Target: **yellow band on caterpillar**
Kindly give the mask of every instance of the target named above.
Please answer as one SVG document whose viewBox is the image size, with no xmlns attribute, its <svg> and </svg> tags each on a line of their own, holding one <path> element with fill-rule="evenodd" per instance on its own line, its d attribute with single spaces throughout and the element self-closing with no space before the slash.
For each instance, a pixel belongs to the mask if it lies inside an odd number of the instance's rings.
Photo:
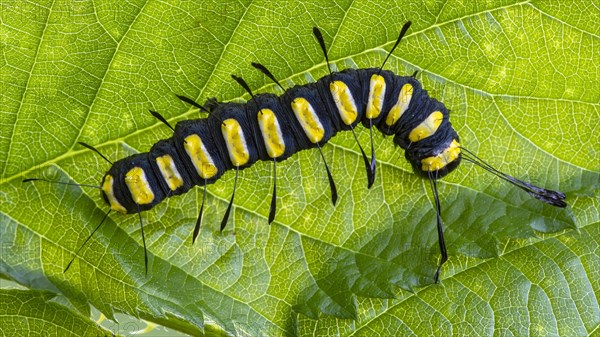
<svg viewBox="0 0 600 337">
<path fill-rule="evenodd" d="M 139 205 L 147 204 L 151 203 L 154 199 L 154 194 L 151 189 L 151 188 L 144 171 L 141 167 L 134 167 L 125 174 L 125 182 L 130 192 L 135 203 Z"/>
<path fill-rule="evenodd" d="M 156 158 L 157 167 L 158 166 L 163 178 L 167 183 L 170 189 L 173 191 L 182 186 L 183 186 L 183 180 L 173 160 L 173 158 L 169 155 L 164 155 Z"/>
<path fill-rule="evenodd" d="M 413 87 L 410 83 L 405 83 L 401 89 L 396 103 L 390 110 L 387 116 L 385 121 L 387 126 L 393 126 L 400 118 L 404 112 L 408 109 L 413 93 Z"/>
<path fill-rule="evenodd" d="M 316 143 L 320 141 L 324 136 L 325 132 L 324 128 L 319 119 L 314 109 L 306 99 L 301 97 L 296 97 L 291 103 L 291 107 L 297 119 L 300 123 L 306 135 L 312 143 Z"/>
<path fill-rule="evenodd" d="M 102 190 L 107 198 L 109 202 L 111 209 L 121 213 L 126 214 L 127 210 L 119 203 L 114 194 L 113 184 L 115 179 L 110 175 L 106 175 L 103 182 L 102 186 Z"/>
<path fill-rule="evenodd" d="M 282 155 L 285 151 L 285 145 L 279 123 L 273 111 L 269 109 L 261 109 L 257 116 L 259 125 L 263 139 L 268 155 L 272 158 L 276 158 Z"/>
<path fill-rule="evenodd" d="M 409 137 L 410 142 L 416 142 L 425 138 L 429 137 L 435 133 L 439 127 L 443 120 L 443 114 L 439 111 L 434 111 L 422 122 L 410 132 Z"/>
<path fill-rule="evenodd" d="M 457 159 L 460 153 L 460 144 L 455 140 L 453 140 L 449 147 L 436 156 L 429 157 L 421 160 L 422 166 L 422 171 L 436 171 L 441 169 L 453 161 Z"/>
<path fill-rule="evenodd" d="M 234 166 L 242 166 L 248 162 L 250 157 L 249 152 L 242 128 L 238 121 L 232 118 L 229 118 L 222 122 L 221 127 L 222 134 L 226 143 L 230 159 Z"/>
<path fill-rule="evenodd" d="M 338 109 L 339 114 L 343 121 L 346 125 L 350 125 L 355 122 L 358 115 L 357 106 L 350 90 L 348 86 L 344 82 L 340 81 L 334 81 L 330 83 L 330 91 L 332 95 L 334 101 Z"/>
<path fill-rule="evenodd" d="M 368 100 L 366 113 L 366 117 L 370 119 L 376 118 L 380 115 L 382 108 L 385 96 L 386 89 L 386 85 L 384 77 L 376 74 L 373 74 L 370 80 L 370 87 Z"/>
<path fill-rule="evenodd" d="M 191 134 L 185 138 L 184 147 L 188 156 L 193 164 L 199 176 L 204 179 L 208 179 L 214 176 L 218 173 L 218 170 L 214 163 L 212 158 L 202 142 L 200 137 L 196 134 Z"/>
</svg>

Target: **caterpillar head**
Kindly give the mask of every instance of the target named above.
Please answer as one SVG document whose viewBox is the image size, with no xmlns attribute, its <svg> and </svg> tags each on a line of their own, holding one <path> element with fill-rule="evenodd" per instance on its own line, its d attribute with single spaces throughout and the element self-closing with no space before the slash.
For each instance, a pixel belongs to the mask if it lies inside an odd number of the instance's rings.
<svg viewBox="0 0 600 337">
<path fill-rule="evenodd" d="M 405 153 L 405 157 L 411 164 L 415 172 L 420 175 L 429 178 L 438 179 L 443 177 L 458 167 L 461 161 L 461 148 L 459 143 L 459 139 L 455 132 L 451 132 L 452 136 L 447 138 L 447 141 L 432 147 L 420 147 L 408 148 Z"/>
<path fill-rule="evenodd" d="M 431 147 L 419 146 L 409 147 L 405 153 L 406 158 L 411 164 L 416 173 L 427 178 L 432 181 L 443 177 L 457 168 L 462 160 L 472 163 L 482 168 L 488 172 L 511 184 L 520 188 L 535 198 L 553 206 L 563 208 L 567 206 L 565 201 L 566 195 L 559 191 L 545 189 L 534 185 L 528 182 L 517 179 L 495 168 L 480 158 L 472 152 L 459 144 L 459 139 L 455 131 L 451 129 L 445 142 L 441 142 L 441 145 Z"/>
</svg>

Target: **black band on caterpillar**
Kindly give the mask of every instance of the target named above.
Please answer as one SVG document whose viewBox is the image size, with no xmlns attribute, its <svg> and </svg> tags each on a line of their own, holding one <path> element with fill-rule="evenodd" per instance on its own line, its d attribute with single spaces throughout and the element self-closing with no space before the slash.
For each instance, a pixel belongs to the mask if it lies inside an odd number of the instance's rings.
<svg viewBox="0 0 600 337">
<path fill-rule="evenodd" d="M 104 199 L 113 210 L 123 213 L 138 213 L 150 209 L 168 197 L 185 193 L 195 186 L 203 186 L 206 197 L 206 185 L 214 183 L 228 170 L 236 169 L 234 191 L 221 225 L 221 231 L 226 226 L 234 199 L 239 170 L 250 166 L 259 160 L 273 162 L 273 191 L 268 223 L 275 219 L 276 203 L 276 164 L 301 150 L 323 147 L 338 131 L 353 130 L 359 123 L 370 129 L 375 127 L 386 135 L 394 135 L 393 142 L 405 150 L 405 156 L 417 173 L 429 180 L 434 197 L 441 259 L 433 281 L 438 281 L 442 265 L 447 259 L 441 216 L 441 210 L 436 181 L 457 168 L 462 159 L 475 164 L 504 180 L 515 185 L 541 201 L 557 207 L 566 207 L 564 193 L 544 189 L 514 178 L 496 169 L 459 144 L 458 136 L 449 120 L 449 111 L 442 103 L 430 97 L 415 78 L 416 72 L 411 76 L 401 76 L 381 69 L 410 26 L 408 21 L 402 29 L 396 43 L 380 68 L 348 69 L 338 72 L 331 72 L 323 36 L 317 27 L 312 30 L 323 51 L 330 73 L 313 83 L 287 89 L 281 96 L 270 94 L 254 94 L 242 78 L 231 75 L 253 98 L 245 103 L 220 103 L 210 98 L 203 106 L 186 97 L 178 96 L 183 101 L 210 113 L 208 118 L 182 121 L 173 128 L 158 112 L 149 112 L 174 131 L 173 138 L 158 141 L 147 153 L 136 154 L 112 163 L 92 146 L 82 143 L 86 147 L 98 153 L 112 165 L 103 178 L 100 188 Z M 358 144 L 365 163 L 369 188 L 375 179 L 375 150 L 371 138 L 371 161 L 367 158 L 362 146 Z M 337 198 L 337 190 L 329 166 L 325 163 L 334 206 Z M 252 62 L 253 66 L 283 88 L 267 68 Z M 192 240 L 198 235 L 205 203 L 203 199 Z M 43 180 L 34 178 L 23 181 Z M 140 214 L 140 226 L 144 232 Z"/>
</svg>

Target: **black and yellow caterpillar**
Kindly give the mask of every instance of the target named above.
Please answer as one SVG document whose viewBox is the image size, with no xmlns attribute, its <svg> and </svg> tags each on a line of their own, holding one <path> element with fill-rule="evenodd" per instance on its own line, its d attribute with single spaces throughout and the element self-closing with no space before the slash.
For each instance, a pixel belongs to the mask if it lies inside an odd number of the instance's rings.
<svg viewBox="0 0 600 337">
<path fill-rule="evenodd" d="M 338 132 L 351 129 L 360 122 L 376 127 L 385 135 L 394 135 L 394 143 L 405 149 L 406 156 L 416 171 L 426 175 L 433 171 L 438 179 L 455 169 L 461 161 L 459 139 L 449 120 L 449 112 L 442 103 L 429 97 L 416 79 L 373 68 L 356 70 L 350 69 L 328 75 L 313 83 L 288 89 L 281 97 L 270 94 L 259 94 L 247 103 L 216 103 L 210 110 L 213 117 L 181 121 L 176 125 L 173 138 L 159 141 L 146 153 L 138 154 L 116 161 L 101 181 L 103 196 L 113 209 L 122 213 L 134 213 L 150 209 L 167 197 L 185 193 L 193 187 L 213 183 L 227 170 L 249 167 L 259 160 L 268 161 L 282 161 L 299 151 L 323 145 Z"/>
<path fill-rule="evenodd" d="M 461 145 L 459 138 L 449 119 L 449 112 L 444 104 L 429 96 L 414 76 L 400 76 L 382 69 L 383 65 L 379 68 L 354 69 L 332 72 L 313 83 L 286 89 L 283 95 L 265 94 L 253 95 L 247 84 L 240 77 L 232 76 L 252 97 L 247 103 L 221 103 L 211 99 L 204 105 L 200 105 L 185 97 L 180 98 L 210 113 L 207 118 L 181 121 L 173 128 L 156 111 L 151 113 L 174 130 L 173 137 L 156 143 L 148 152 L 133 155 L 115 162 L 102 179 L 101 186 L 102 196 L 112 210 L 127 214 L 138 213 L 150 209 L 168 197 L 185 193 L 195 186 L 205 186 L 214 183 L 228 170 L 235 169 L 237 182 L 238 171 L 252 165 L 259 160 L 274 162 L 274 186 L 268 223 L 274 220 L 276 207 L 276 163 L 286 159 L 299 151 L 323 146 L 339 131 L 352 130 L 360 123 L 370 129 L 375 127 L 385 135 L 393 135 L 393 142 L 405 150 L 405 156 L 417 173 L 429 179 L 435 198 L 439 243 L 442 257 L 434 279 L 437 283 L 442 264 L 447 260 L 436 181 L 452 171 L 464 160 L 471 162 L 523 189 L 534 197 L 557 207 L 566 207 L 564 193 L 544 189 L 516 179 L 493 168 Z M 370 161 L 360 146 L 368 177 L 368 187 L 372 185 L 375 178 L 375 152 L 372 139 Z M 327 171 L 334 205 L 337 198 L 336 187 L 329 167 L 325 164 Z M 221 225 L 221 230 L 226 226 L 235 194 L 235 189 Z M 327 59 L 327 53 L 321 33 L 315 28 L 314 33 Z M 272 74 L 262 64 L 253 65 L 279 85 Z M 410 21 L 403 28 L 390 55 L 410 26 Z M 203 202 L 193 236 L 197 236 L 204 206 Z M 83 144 L 96 152 L 93 147 Z"/>
</svg>

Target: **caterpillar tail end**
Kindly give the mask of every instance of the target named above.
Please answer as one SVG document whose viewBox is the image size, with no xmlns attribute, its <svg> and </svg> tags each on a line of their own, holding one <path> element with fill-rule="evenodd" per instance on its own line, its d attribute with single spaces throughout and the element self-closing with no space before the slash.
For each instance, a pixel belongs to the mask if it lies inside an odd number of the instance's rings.
<svg viewBox="0 0 600 337">
<path fill-rule="evenodd" d="M 519 187 L 525 191 L 533 197 L 550 205 L 561 208 L 566 208 L 567 204 L 565 200 L 567 195 L 559 191 L 550 190 L 542 188 L 526 182 L 512 178 L 516 181 L 515 185 Z"/>
</svg>

